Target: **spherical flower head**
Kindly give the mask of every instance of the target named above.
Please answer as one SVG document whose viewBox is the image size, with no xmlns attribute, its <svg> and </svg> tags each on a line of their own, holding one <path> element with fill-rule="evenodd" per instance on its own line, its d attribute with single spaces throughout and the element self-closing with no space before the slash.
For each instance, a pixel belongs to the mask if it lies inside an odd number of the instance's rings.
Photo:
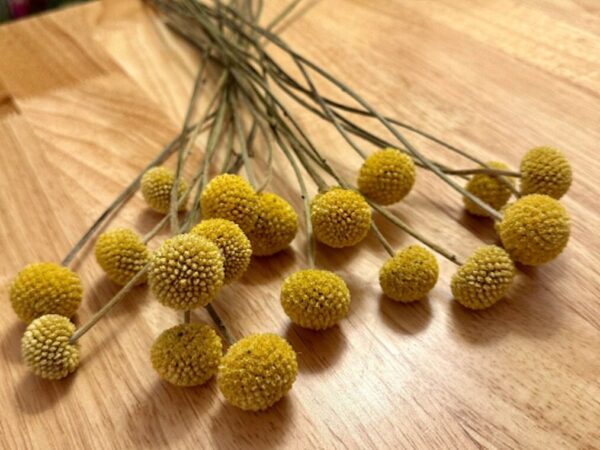
<svg viewBox="0 0 600 450">
<path fill-rule="evenodd" d="M 248 267 L 252 256 L 252 248 L 249 240 L 238 225 L 228 220 L 222 219 L 208 219 L 202 221 L 191 230 L 191 234 L 196 234 L 205 238 L 216 244 L 221 252 L 224 259 L 224 283 L 228 283 L 241 277 Z"/>
<path fill-rule="evenodd" d="M 515 274 L 514 264 L 507 252 L 499 247 L 491 245 L 478 248 L 457 271 L 453 276 L 451 282 L 451 289 L 455 299 L 464 306 L 471 309 L 484 309 L 489 307 L 505 296 L 511 285 Z"/>
<path fill-rule="evenodd" d="M 290 204 L 278 195 L 271 193 L 261 193 L 258 197 L 258 219 L 253 229 L 248 235 L 252 245 L 253 254 L 257 256 L 270 256 L 288 247 L 296 235 L 298 228 L 298 216 Z"/>
<path fill-rule="evenodd" d="M 152 366 L 161 378 L 177 386 L 195 386 L 203 384 L 212 378 L 217 372 L 222 355 L 223 348 L 221 339 L 211 326 L 195 323 L 187 323 L 175 326 L 162 332 L 154 342 L 150 353 Z"/>
<path fill-rule="evenodd" d="M 95 257 L 101 267 L 107 275 L 110 280 L 119 285 L 125 285 L 141 270 L 146 266 L 150 258 L 150 252 L 137 234 L 131 230 L 123 228 L 119 228 L 102 233 L 97 240 L 95 247 Z M 146 280 L 144 277 L 135 284 L 143 284 Z"/>
<path fill-rule="evenodd" d="M 561 198 L 568 190 L 572 181 L 572 170 L 570 165 L 564 154 L 559 150 L 549 147 L 538 147 L 532 149 L 526 153 L 521 162 L 520 168 L 521 174 L 521 193 L 524 195 L 537 193 L 538 194 L 544 194 L 557 199 Z"/>
<path fill-rule="evenodd" d="M 212 179 L 203 191 L 201 197 L 201 204 L 203 216 L 207 218 L 220 218 L 229 220 L 239 225 L 243 232 L 247 234 L 253 229 L 257 220 L 258 212 L 258 196 L 248 182 L 238 175 L 228 174 L 222 174 Z"/>
<path fill-rule="evenodd" d="M 305 328 L 316 330 L 320 330 L 332 327 L 348 314 L 350 303 L 350 293 L 348 287 L 341 277 L 329 271 L 312 269 L 297 271 L 285 279 L 281 289 L 280 298 L 283 309 L 293 323 Z"/>
<path fill-rule="evenodd" d="M 570 233 L 570 221 L 567 212 L 558 201 L 546 195 L 532 194 L 523 197 L 503 209 L 503 219 L 496 224 L 496 229 L 504 247 L 514 260 L 526 265 L 537 265 L 546 263 L 557 257 L 564 249 L 569 239 Z"/>
<path fill-rule="evenodd" d="M 371 222 L 371 211 L 369 205 L 360 194 L 351 190 L 339 188 L 334 188 L 326 192 L 321 193 L 314 197 L 311 203 L 311 220 L 316 239 L 330 247 L 339 248 L 352 246 L 363 240 L 368 233 Z"/>
<path fill-rule="evenodd" d="M 46 314 L 32 321 L 27 328 L 22 338 L 21 344 L 22 354 L 25 362 L 37 376 L 47 379 L 61 379 L 75 371 L 79 364 L 80 356 L 79 344 L 70 344 L 69 340 L 75 331 L 75 327 L 68 318 L 55 314 Z"/>
<path fill-rule="evenodd" d="M 438 279 L 439 273 L 439 269 L 437 261 L 431 252 L 420 246 L 416 245 L 412 245 L 403 250 L 398 252 L 391 258 L 386 261 L 380 269 L 379 278 L 380 285 L 385 295 L 394 300 L 402 302 L 412 302 L 423 298 L 435 285 Z"/>
<path fill-rule="evenodd" d="M 22 269 L 13 280 L 10 289 L 10 299 L 13 310 L 21 320 L 27 323 L 38 317 L 47 314 L 58 314 L 71 318 L 77 310 L 82 300 L 83 292 L 82 286 L 78 275 L 69 269 L 54 263 L 43 262 L 31 264 Z"/>
<path fill-rule="evenodd" d="M 151 257 L 148 279 L 151 290 L 161 304 L 177 310 L 189 310 L 207 305 L 216 296 L 224 281 L 223 258 L 219 249 L 214 243 L 203 237 L 189 233 L 176 236 L 163 242 Z"/>
<path fill-rule="evenodd" d="M 499 210 L 505 206 L 511 196 L 511 190 L 500 178 L 485 174 L 475 174 L 468 182 L 465 188 L 466 190 L 496 210 Z M 467 197 L 463 197 L 464 204 L 467 211 L 472 214 L 479 216 L 490 217 L 490 214 L 478 206 L 471 200 Z M 491 161 L 486 164 L 493 169 L 508 170 L 508 166 L 501 162 Z M 512 179 L 505 177 L 508 182 L 513 184 Z"/>
<path fill-rule="evenodd" d="M 145 172 L 141 180 L 141 191 L 144 198 L 149 207 L 159 213 L 166 214 L 170 211 L 171 197 L 171 193 L 175 179 L 174 173 L 166 167 L 161 166 L 152 168 Z M 179 202 L 186 193 L 187 185 L 183 179 L 180 179 L 177 190 L 177 198 Z M 181 201 L 177 210 L 184 210 L 186 201 Z"/>
<path fill-rule="evenodd" d="M 358 188 L 361 193 L 375 202 L 384 205 L 389 205 L 397 202 L 403 199 L 410 191 L 415 183 L 416 173 L 414 162 L 408 155 L 402 153 L 396 149 L 390 148 L 385 148 L 372 154 L 365 160 L 360 169 L 358 179 Z"/>
<path fill-rule="evenodd" d="M 260 411 L 270 407 L 282 398 L 291 388 L 299 371 L 295 352 L 286 340 L 273 334 L 256 334 L 244 338 L 231 346 L 221 361 L 218 372 L 217 378 L 219 389 L 229 403 L 244 410 Z"/>
</svg>

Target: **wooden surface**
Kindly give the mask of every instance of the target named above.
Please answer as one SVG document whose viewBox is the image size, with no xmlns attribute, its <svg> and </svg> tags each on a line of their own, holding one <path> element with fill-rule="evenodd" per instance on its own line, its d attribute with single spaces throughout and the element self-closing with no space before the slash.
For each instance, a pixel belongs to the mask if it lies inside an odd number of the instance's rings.
<svg viewBox="0 0 600 450">
<path fill-rule="evenodd" d="M 550 144 L 565 149 L 574 167 L 575 183 L 563 202 L 573 218 L 572 237 L 565 254 L 549 265 L 521 272 L 508 298 L 486 312 L 469 312 L 452 302 L 448 286 L 454 267 L 440 258 L 441 281 L 424 302 L 406 306 L 383 299 L 376 279 L 385 254 L 372 237 L 353 250 L 331 251 L 319 246 L 318 265 L 337 271 L 349 284 L 353 301 L 349 317 L 333 330 L 316 334 L 291 327 L 277 300 L 282 278 L 304 264 L 304 237 L 297 237 L 293 249 L 271 259 L 258 259 L 240 283 L 225 289 L 215 304 L 237 336 L 266 330 L 286 336 L 299 354 L 300 375 L 289 395 L 268 412 L 252 415 L 224 404 L 214 381 L 201 388 L 178 389 L 159 381 L 149 363 L 148 350 L 155 335 L 180 320 L 178 315 L 160 306 L 142 286 L 83 339 L 83 361 L 77 373 L 62 382 L 46 382 L 31 375 L 20 360 L 19 342 L 24 328 L 10 309 L 7 290 L 11 278 L 26 263 L 42 260 L 59 261 L 99 212 L 179 128 L 197 65 L 191 51 L 155 24 L 136 1 L 114 0 L 77 7 L 0 27 L 0 329 L 0 448 L 325 448 L 600 448 L 600 330 L 598 228 L 600 113 L 600 5 L 595 0 L 499 1 L 451 0 L 437 1 L 331 0 L 311 3 L 282 33 L 293 46 L 345 79 L 385 112 L 435 132 L 485 158 L 499 158 L 517 168 L 521 155 L 533 145 Z M 406 220 L 464 257 L 479 245 L 495 241 L 490 224 L 464 215 L 459 198 L 430 174 L 421 172 L 415 189 L 403 203 L 392 208 Z M 81 323 L 117 290 L 104 277 L 88 246 L 74 263 L 87 292 L 76 322 Z M 303 111 L 299 115 L 322 149 L 349 176 L 359 165 L 333 131 Z M 138 194 L 111 223 L 148 231 L 159 217 L 145 209 Z M 276 160 L 276 178 L 270 188 L 300 207 L 297 190 L 282 159 Z M 411 243 L 412 239 L 387 226 L 383 228 L 396 248 Z M 444 150 L 413 139 L 428 154 L 444 160 Z M 270 1 L 266 7 L 271 16 L 282 3 Z"/>
</svg>

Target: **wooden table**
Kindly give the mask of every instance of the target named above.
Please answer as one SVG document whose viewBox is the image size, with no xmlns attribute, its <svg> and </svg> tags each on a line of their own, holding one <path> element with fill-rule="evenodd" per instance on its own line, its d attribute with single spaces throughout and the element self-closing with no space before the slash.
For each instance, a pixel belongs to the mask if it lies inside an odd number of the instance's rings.
<svg viewBox="0 0 600 450">
<path fill-rule="evenodd" d="M 137 1 L 115 0 L 75 7 L 0 27 L 0 289 L 0 370 L 0 448 L 103 448 L 130 447 L 233 448 L 598 448 L 600 444 L 600 328 L 598 235 L 600 112 L 600 5 L 593 0 L 501 1 L 450 0 L 438 1 L 333 0 L 310 3 L 282 33 L 289 43 L 346 80 L 384 111 L 430 131 L 487 159 L 501 159 L 517 168 L 522 154 L 533 145 L 550 144 L 565 150 L 574 167 L 575 182 L 563 202 L 573 218 L 571 243 L 561 257 L 549 265 L 520 272 L 509 297 L 489 310 L 473 313 L 452 302 L 448 284 L 455 267 L 440 258 L 441 280 L 425 301 L 409 306 L 392 302 L 381 296 L 376 274 L 386 255 L 373 237 L 357 248 L 333 252 L 319 246 L 318 265 L 337 271 L 348 281 L 353 300 L 350 316 L 330 332 L 314 333 L 291 327 L 277 300 L 282 278 L 305 264 L 303 235 L 297 238 L 292 250 L 270 259 L 256 261 L 240 283 L 224 290 L 215 305 L 237 336 L 266 330 L 286 336 L 299 353 L 300 375 L 289 396 L 264 414 L 246 413 L 224 404 L 214 381 L 203 387 L 179 390 L 159 380 L 149 364 L 148 350 L 155 335 L 180 319 L 140 288 L 83 339 L 83 361 L 76 374 L 58 383 L 35 378 L 21 363 L 19 342 L 24 329 L 10 309 L 7 290 L 11 278 L 25 263 L 42 260 L 59 261 L 99 212 L 179 129 L 197 65 L 193 52 L 163 29 Z M 476 246 L 496 241 L 490 223 L 465 216 L 458 196 L 429 173 L 421 172 L 414 192 L 392 210 L 465 258 Z M 81 323 L 118 290 L 100 272 L 88 245 L 74 264 L 87 290 L 76 322 Z M 298 114 L 328 157 L 351 177 L 359 163 L 333 130 L 305 111 Z M 137 195 L 111 223 L 148 231 L 158 220 Z M 273 189 L 300 208 L 297 190 L 282 159 L 277 159 Z M 411 137 L 430 156 L 456 163 L 443 149 Z M 397 248 L 413 240 L 389 227 L 383 229 Z M 282 3 L 266 2 L 272 16 Z M 194 320 L 208 320 L 201 312 Z"/>
</svg>

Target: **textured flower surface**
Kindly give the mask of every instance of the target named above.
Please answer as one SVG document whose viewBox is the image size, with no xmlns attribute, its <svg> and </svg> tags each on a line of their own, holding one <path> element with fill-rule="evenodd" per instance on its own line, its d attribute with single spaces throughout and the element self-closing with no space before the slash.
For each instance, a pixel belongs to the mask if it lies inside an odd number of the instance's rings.
<svg viewBox="0 0 600 450">
<path fill-rule="evenodd" d="M 358 187 L 361 193 L 375 202 L 384 205 L 389 205 L 397 202 L 403 199 L 410 191 L 415 183 L 416 173 L 414 162 L 409 156 L 393 148 L 387 148 L 377 151 L 372 154 L 365 160 L 360 169 L 358 179 Z"/>
<path fill-rule="evenodd" d="M 106 273 L 109 279 L 115 283 L 120 285 L 124 285 L 140 271 L 144 268 L 149 261 L 150 257 L 150 253 L 146 246 L 135 232 L 131 230 L 123 228 L 119 228 L 105 232 L 99 236 L 95 246 L 95 257 L 101 267 Z M 141 284 L 146 281 L 144 277 L 135 284 Z"/>
<path fill-rule="evenodd" d="M 179 310 L 189 310 L 207 305 L 216 296 L 224 281 L 223 258 L 219 249 L 214 243 L 203 237 L 187 233 L 165 240 L 152 256 L 148 279 L 152 292 L 163 305 Z"/>
<path fill-rule="evenodd" d="M 224 260 L 224 283 L 228 283 L 241 277 L 248 267 L 252 256 L 252 248 L 249 240 L 238 225 L 226 219 L 208 219 L 202 221 L 191 230 L 191 234 L 196 234 L 204 237 L 216 244 L 223 256 Z"/>
<path fill-rule="evenodd" d="M 455 299 L 464 306 L 471 309 L 484 309 L 489 307 L 505 296 L 511 285 L 515 274 L 514 264 L 507 252 L 499 247 L 491 245 L 478 248 L 457 271 L 453 276 L 451 282 L 451 289 Z"/>
<path fill-rule="evenodd" d="M 439 273 L 439 269 L 438 264 L 434 256 L 426 249 L 417 245 L 413 245 L 396 253 L 396 255 L 386 261 L 380 269 L 379 278 L 380 285 L 384 293 L 390 298 L 397 301 L 406 302 L 410 302 L 418 300 L 424 297 L 435 285 L 438 279 Z"/>
<path fill-rule="evenodd" d="M 325 329 L 333 326 L 346 316 L 349 310 L 350 302 L 350 293 L 348 287 L 341 277 L 329 271 L 313 269 L 309 269 L 296 272 L 286 278 L 281 288 L 280 299 L 284 311 L 293 322 L 302 327 L 317 330 Z"/>
<path fill-rule="evenodd" d="M 502 220 L 496 224 L 497 231 L 504 247 L 514 260 L 526 265 L 539 265 L 550 261 L 557 257 L 567 245 L 570 234 L 570 222 L 568 214 L 562 205 L 556 200 L 546 195 L 532 194 L 523 197 L 504 208 Z"/>
<path fill-rule="evenodd" d="M 45 314 L 58 314 L 71 318 L 77 310 L 82 300 L 83 292 L 82 286 L 78 275 L 69 269 L 54 263 L 43 262 L 31 264 L 22 269 L 13 280 L 10 289 L 10 299 L 13 310 L 22 321 L 29 323 L 34 319 Z"/>
<path fill-rule="evenodd" d="M 500 210 L 507 203 L 511 196 L 511 189 L 497 177 L 485 174 L 475 174 L 468 182 L 465 189 L 496 210 Z M 480 216 L 491 217 L 488 213 L 478 206 L 471 200 L 466 197 L 463 197 L 464 204 L 467 211 L 472 214 Z M 490 168 L 504 170 L 508 170 L 508 166 L 501 162 L 492 161 L 487 163 Z M 509 183 L 513 184 L 513 180 L 508 177 L 504 177 Z"/>
<path fill-rule="evenodd" d="M 175 326 L 162 332 L 154 342 L 150 353 L 152 366 L 161 378 L 177 386 L 194 386 L 203 384 L 212 378 L 217 372 L 223 350 L 222 341 L 213 328 L 207 325 L 195 323 L 188 323 Z"/>
<path fill-rule="evenodd" d="M 144 198 L 149 207 L 158 212 L 164 214 L 168 213 L 170 209 L 171 192 L 175 178 L 174 173 L 166 167 L 159 166 L 152 168 L 145 172 L 141 180 L 141 191 Z M 178 185 L 178 200 L 182 199 L 187 189 L 186 183 L 182 178 Z M 178 209 L 181 210 L 185 209 L 185 201 L 182 201 Z"/>
<path fill-rule="evenodd" d="M 285 339 L 273 334 L 256 334 L 245 337 L 231 346 L 221 361 L 217 377 L 219 388 L 227 401 L 233 405 L 242 409 L 256 411 L 263 410 L 271 406 L 281 399 L 291 388 L 296 378 L 298 371 L 296 353 Z"/>
<path fill-rule="evenodd" d="M 289 245 L 296 235 L 298 228 L 298 217 L 296 213 L 289 203 L 279 196 L 272 193 L 261 193 L 258 197 L 258 218 L 254 228 L 248 235 L 252 245 L 253 254 L 257 256 L 267 256 L 272 255 L 284 249 Z"/>
<path fill-rule="evenodd" d="M 572 169 L 565 155 L 559 150 L 549 147 L 537 147 L 528 151 L 522 159 L 520 167 L 521 175 L 521 193 L 524 195 L 537 193 L 538 194 L 544 194 L 557 199 L 561 198 L 568 190 L 572 181 Z"/>
<path fill-rule="evenodd" d="M 238 175 L 228 174 L 221 174 L 212 179 L 203 191 L 201 197 L 201 204 L 203 216 L 207 218 L 222 218 L 235 222 L 247 234 L 254 228 L 258 215 L 258 197 L 248 182 Z"/>
<path fill-rule="evenodd" d="M 36 319 L 29 324 L 22 338 L 21 345 L 22 355 L 26 364 L 30 367 L 35 374 L 46 379 L 61 379 L 75 371 L 79 364 L 80 356 L 80 349 L 78 343 L 70 344 L 69 340 L 75 331 L 75 327 L 68 318 L 55 314 L 47 314 Z"/>
<path fill-rule="evenodd" d="M 316 239 L 330 247 L 339 248 L 355 245 L 364 239 L 368 233 L 371 222 L 371 211 L 369 205 L 360 194 L 351 190 L 339 188 L 333 188 L 326 192 L 316 195 L 311 202 L 311 220 Z"/>
</svg>

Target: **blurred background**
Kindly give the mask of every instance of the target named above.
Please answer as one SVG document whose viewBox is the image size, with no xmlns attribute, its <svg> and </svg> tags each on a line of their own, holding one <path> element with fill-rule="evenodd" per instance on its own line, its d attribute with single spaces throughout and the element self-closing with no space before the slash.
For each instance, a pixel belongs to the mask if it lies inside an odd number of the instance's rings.
<svg viewBox="0 0 600 450">
<path fill-rule="evenodd" d="M 83 0 L 0 0 L 0 23 L 13 20 L 50 9 L 62 6 L 67 4 L 76 3 Z"/>
</svg>

